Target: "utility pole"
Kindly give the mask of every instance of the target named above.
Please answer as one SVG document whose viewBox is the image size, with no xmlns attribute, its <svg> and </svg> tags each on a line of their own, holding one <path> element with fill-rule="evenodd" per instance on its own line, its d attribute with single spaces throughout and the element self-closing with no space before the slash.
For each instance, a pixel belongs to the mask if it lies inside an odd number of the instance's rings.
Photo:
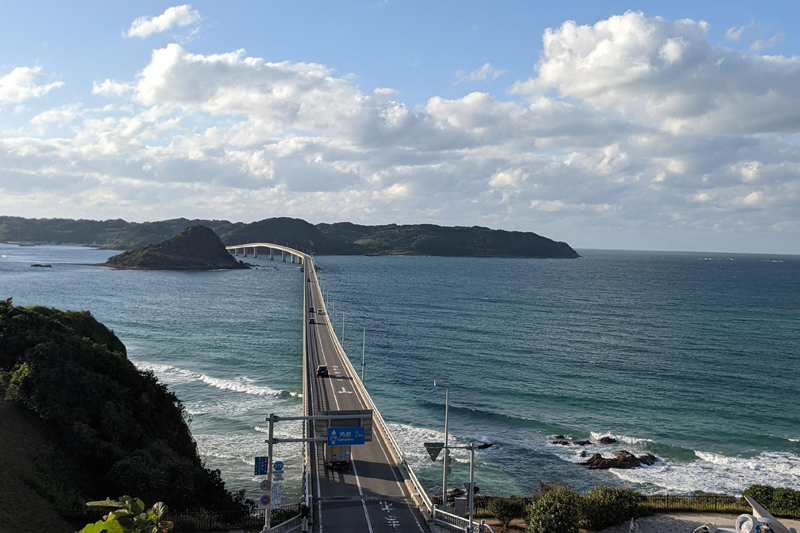
<svg viewBox="0 0 800 533">
<path fill-rule="evenodd" d="M 442 500 L 443 509 L 447 507 L 447 478 L 449 465 L 447 464 L 448 454 L 448 432 L 449 410 L 449 386 L 434 381 L 434 386 L 444 388 L 446 393 L 445 410 L 445 443 L 444 441 L 445 456 L 443 462 L 443 477 Z"/>
<path fill-rule="evenodd" d="M 362 357 L 361 374 L 361 378 L 362 384 L 364 383 L 364 379 L 365 357 L 365 326 L 363 330 L 362 349 Z"/>
</svg>

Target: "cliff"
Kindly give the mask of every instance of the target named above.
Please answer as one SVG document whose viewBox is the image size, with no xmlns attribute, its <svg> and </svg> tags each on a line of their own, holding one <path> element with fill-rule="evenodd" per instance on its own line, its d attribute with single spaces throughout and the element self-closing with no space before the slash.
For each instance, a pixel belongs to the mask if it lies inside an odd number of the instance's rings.
<svg viewBox="0 0 800 533">
<path fill-rule="evenodd" d="M 141 372 L 127 358 L 124 344 L 88 312 L 66 312 L 46 307 L 17 307 L 0 300 L 0 444 L 0 463 L 3 467 L 2 502 L 0 509 L 0 531 L 44 530 L 23 521 L 34 516 L 51 516 L 55 510 L 84 526 L 85 501 L 103 499 L 112 494 L 133 494 L 149 502 L 164 501 L 174 510 L 203 508 L 221 511 L 243 509 L 242 496 L 235 497 L 226 491 L 219 472 L 204 468 L 185 420 L 182 403 L 150 372 Z M 47 531 L 65 530 L 52 524 Z M 12 494 L 5 491 L 17 486 Z"/>
<path fill-rule="evenodd" d="M 164 270 L 201 270 L 234 269 L 248 268 L 246 264 L 238 261 L 226 250 L 224 245 L 214 231 L 204 226 L 196 225 L 187 228 L 177 235 L 161 242 L 147 245 L 113 256 L 107 260 L 106 265 L 123 269 Z"/>
</svg>

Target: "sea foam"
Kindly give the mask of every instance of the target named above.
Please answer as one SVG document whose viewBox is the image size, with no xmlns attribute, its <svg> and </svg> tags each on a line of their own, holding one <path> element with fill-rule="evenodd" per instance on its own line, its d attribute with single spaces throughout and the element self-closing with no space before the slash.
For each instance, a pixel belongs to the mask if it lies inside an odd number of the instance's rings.
<svg viewBox="0 0 800 533">
<path fill-rule="evenodd" d="M 234 379 L 228 379 L 218 378 L 178 367 L 173 365 L 152 363 L 141 361 L 135 363 L 140 370 L 150 370 L 165 382 L 170 383 L 202 382 L 218 389 L 243 393 L 252 395 L 281 397 L 286 396 L 301 397 L 301 394 L 289 391 L 282 391 L 252 384 L 252 379 L 245 377 Z"/>
</svg>

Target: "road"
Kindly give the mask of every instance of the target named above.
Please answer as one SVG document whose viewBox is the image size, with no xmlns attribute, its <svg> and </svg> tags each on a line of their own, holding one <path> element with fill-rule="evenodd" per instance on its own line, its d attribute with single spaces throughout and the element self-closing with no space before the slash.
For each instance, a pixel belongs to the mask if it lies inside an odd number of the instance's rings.
<svg viewBox="0 0 800 533">
<path fill-rule="evenodd" d="M 376 426 L 373 431 L 373 440 L 363 445 L 352 447 L 352 463 L 348 470 L 329 470 L 324 465 L 324 444 L 312 444 L 311 471 L 314 498 L 314 531 L 329 533 L 381 533 L 404 532 L 427 533 L 427 528 L 407 490 L 400 470 L 394 466 L 384 438 Z M 306 348 L 310 398 L 310 405 L 315 414 L 344 410 L 358 410 L 369 409 L 360 395 L 353 381 L 359 378 L 350 374 L 350 366 L 343 363 L 338 347 L 329 327 L 328 314 L 310 314 L 309 309 L 325 309 L 316 273 L 309 260 L 305 269 L 306 288 L 305 292 Z M 330 377 L 324 378 L 315 376 L 317 365 L 328 365 Z M 317 435 L 324 436 L 324 422 L 316 428 Z M 307 323 L 311 317 L 317 324 Z"/>
</svg>

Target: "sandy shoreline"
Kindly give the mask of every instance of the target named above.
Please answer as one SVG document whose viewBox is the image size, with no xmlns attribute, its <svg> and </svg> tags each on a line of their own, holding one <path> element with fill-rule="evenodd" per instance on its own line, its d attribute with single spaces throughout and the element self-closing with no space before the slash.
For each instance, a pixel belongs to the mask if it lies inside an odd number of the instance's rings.
<svg viewBox="0 0 800 533">
<path fill-rule="evenodd" d="M 715 513 L 711 514 L 689 513 L 674 513 L 672 514 L 663 514 L 644 517 L 638 520 L 641 533 L 691 533 L 696 528 L 708 522 L 714 523 L 719 527 L 734 529 L 734 523 L 739 514 L 723 514 Z M 600 533 L 629 533 L 629 523 L 620 525 L 605 529 Z M 794 528 L 800 533 L 800 521 L 788 519 L 778 519 L 786 528 Z"/>
</svg>

